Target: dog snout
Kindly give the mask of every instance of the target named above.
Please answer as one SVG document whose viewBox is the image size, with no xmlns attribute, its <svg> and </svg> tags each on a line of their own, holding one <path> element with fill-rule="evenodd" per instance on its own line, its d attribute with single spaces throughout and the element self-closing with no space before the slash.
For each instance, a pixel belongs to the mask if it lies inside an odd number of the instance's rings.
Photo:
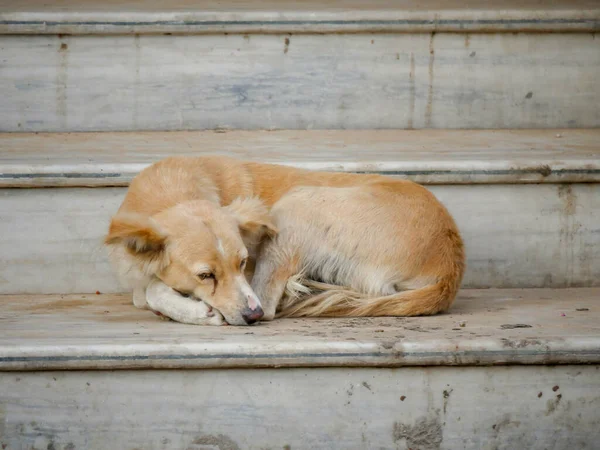
<svg viewBox="0 0 600 450">
<path fill-rule="evenodd" d="M 261 307 L 257 306 L 255 309 L 251 309 L 248 307 L 243 310 L 242 315 L 243 318 L 245 322 L 249 325 L 254 323 L 261 319 L 264 315 L 264 313 Z"/>
</svg>

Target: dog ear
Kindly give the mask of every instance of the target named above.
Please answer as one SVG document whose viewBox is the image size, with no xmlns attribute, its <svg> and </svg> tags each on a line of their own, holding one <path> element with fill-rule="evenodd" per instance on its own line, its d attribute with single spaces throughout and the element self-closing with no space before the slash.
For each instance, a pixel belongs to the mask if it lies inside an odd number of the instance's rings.
<svg viewBox="0 0 600 450">
<path fill-rule="evenodd" d="M 167 235 L 162 231 L 157 223 L 150 217 L 138 214 L 126 213 L 121 213 L 113 217 L 109 228 L 109 232 L 104 241 L 106 245 L 111 246 L 119 245 L 124 246 L 129 253 L 134 257 L 137 262 L 141 270 L 147 274 L 151 274 L 159 272 L 168 264 L 168 260 L 166 251 L 167 239 Z"/>
<path fill-rule="evenodd" d="M 225 207 L 236 219 L 239 225 L 241 235 L 246 245 L 254 245 L 262 239 L 265 235 L 271 237 L 275 236 L 278 231 L 269 213 L 267 206 L 259 198 L 237 198 L 229 205 Z"/>
</svg>

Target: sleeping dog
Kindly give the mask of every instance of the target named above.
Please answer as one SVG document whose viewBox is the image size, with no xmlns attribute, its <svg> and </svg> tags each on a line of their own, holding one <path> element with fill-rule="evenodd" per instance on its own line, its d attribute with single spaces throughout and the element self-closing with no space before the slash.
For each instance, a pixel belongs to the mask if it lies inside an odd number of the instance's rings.
<svg viewBox="0 0 600 450">
<path fill-rule="evenodd" d="M 173 157 L 154 164 L 135 177 L 119 210 L 112 219 L 105 243 L 111 248 L 111 258 L 118 272 L 133 289 L 134 304 L 184 323 L 245 325 L 278 317 L 327 316 L 334 317 L 431 315 L 447 310 L 456 296 L 464 271 L 464 252 L 461 238 L 454 221 L 442 204 L 425 188 L 412 182 L 371 174 L 328 173 L 267 164 L 252 163 L 224 157 Z"/>
</svg>

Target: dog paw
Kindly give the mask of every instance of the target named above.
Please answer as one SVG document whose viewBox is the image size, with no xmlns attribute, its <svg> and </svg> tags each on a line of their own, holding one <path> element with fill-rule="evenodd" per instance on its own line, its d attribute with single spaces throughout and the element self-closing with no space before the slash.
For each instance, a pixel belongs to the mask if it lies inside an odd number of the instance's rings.
<svg viewBox="0 0 600 450">
<path fill-rule="evenodd" d="M 133 303 L 136 308 L 143 309 L 147 309 L 148 305 L 147 306 L 146 295 L 146 290 L 143 288 L 138 288 L 136 287 L 133 291 Z"/>
<path fill-rule="evenodd" d="M 213 310 L 213 314 L 209 317 L 207 322 L 206 325 L 216 326 L 220 326 L 227 325 L 227 323 L 224 318 L 223 316 L 220 312 Z"/>
<path fill-rule="evenodd" d="M 149 307 L 155 314 L 165 316 L 177 322 L 195 325 L 208 325 L 219 326 L 225 323 L 223 316 L 219 312 L 200 300 L 193 297 L 183 295 L 167 286 L 159 280 L 155 280 L 149 284 L 146 293 L 146 300 Z"/>
<path fill-rule="evenodd" d="M 160 312 L 155 310 L 149 310 L 154 314 L 160 319 L 164 321 L 171 321 L 172 319 L 166 316 Z"/>
<path fill-rule="evenodd" d="M 191 303 L 188 303 L 186 308 L 182 308 L 177 311 L 177 321 L 188 324 L 197 325 L 204 325 L 219 326 L 224 324 L 225 320 L 221 313 L 202 301 L 193 297 L 189 297 L 188 300 Z M 170 311 L 174 313 L 176 311 Z"/>
</svg>

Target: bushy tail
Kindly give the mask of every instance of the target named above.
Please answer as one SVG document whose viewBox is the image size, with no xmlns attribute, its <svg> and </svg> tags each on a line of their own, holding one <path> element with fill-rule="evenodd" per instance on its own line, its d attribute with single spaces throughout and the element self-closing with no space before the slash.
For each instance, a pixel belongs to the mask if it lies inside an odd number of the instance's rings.
<svg viewBox="0 0 600 450">
<path fill-rule="evenodd" d="M 435 283 L 418 289 L 404 291 L 390 295 L 372 298 L 367 295 L 339 286 L 308 280 L 293 280 L 288 285 L 288 294 L 282 304 L 276 317 L 344 317 L 407 316 L 432 315 L 447 310 L 454 300 L 460 284 L 461 273 L 458 279 L 454 276 L 442 278 Z"/>
<path fill-rule="evenodd" d="M 460 286 L 465 268 L 465 259 L 463 243 L 454 225 L 447 230 L 447 242 L 443 242 L 436 254 L 438 271 L 436 281 L 417 289 L 401 291 L 393 294 L 374 298 L 346 287 L 308 280 L 300 274 L 288 280 L 286 292 L 276 317 L 307 317 L 326 316 L 330 317 L 405 316 L 431 315 L 445 311 L 452 305 Z"/>
</svg>

